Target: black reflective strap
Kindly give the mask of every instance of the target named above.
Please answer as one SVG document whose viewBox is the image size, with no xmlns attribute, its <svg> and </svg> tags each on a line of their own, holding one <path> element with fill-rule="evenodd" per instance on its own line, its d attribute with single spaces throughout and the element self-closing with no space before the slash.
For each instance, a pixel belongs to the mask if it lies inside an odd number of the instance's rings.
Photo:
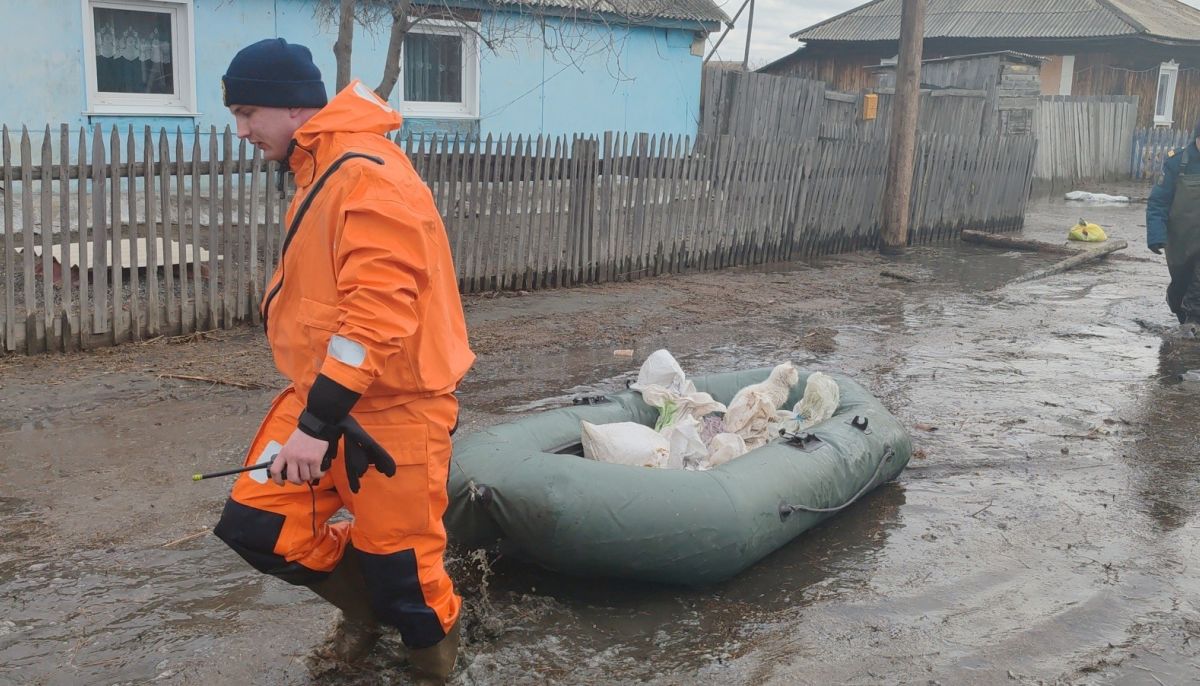
<svg viewBox="0 0 1200 686">
<path fill-rule="evenodd" d="M 379 157 L 362 153 L 349 152 L 334 161 L 316 182 L 299 207 L 286 235 L 282 248 L 279 262 L 280 276 L 279 281 L 267 296 L 263 303 L 262 310 L 262 318 L 265 333 L 268 326 L 268 315 L 271 303 L 277 295 L 283 284 L 284 278 L 284 262 L 283 258 L 304 216 L 330 176 L 340 168 L 345 162 L 358 158 L 367 159 L 381 166 L 385 164 L 384 160 Z"/>
<path fill-rule="evenodd" d="M 213 532 L 258 571 L 275 576 L 291 584 L 308 585 L 325 579 L 329 573 L 310 569 L 298 563 L 288 561 L 274 551 L 285 520 L 283 515 L 251 507 L 230 499 L 226 503 L 220 519 Z"/>
<path fill-rule="evenodd" d="M 426 603 L 419 579 L 415 552 L 411 549 L 389 554 L 373 554 L 356 549 L 369 592 L 372 608 L 378 620 L 399 629 L 403 643 L 410 648 L 417 649 L 431 647 L 445 638 L 445 632 L 437 615 Z"/>
</svg>

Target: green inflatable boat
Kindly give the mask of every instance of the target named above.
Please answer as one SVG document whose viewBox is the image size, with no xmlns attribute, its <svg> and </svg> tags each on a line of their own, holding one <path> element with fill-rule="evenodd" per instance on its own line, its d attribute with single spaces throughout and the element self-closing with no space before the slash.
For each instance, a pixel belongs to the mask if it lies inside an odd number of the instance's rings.
<svg viewBox="0 0 1200 686">
<path fill-rule="evenodd" d="M 455 442 L 450 481 L 450 504 L 444 519 L 452 542 L 470 549 L 496 547 L 555 571 L 576 575 L 610 577 L 695 586 L 716 583 L 732 577 L 875 488 L 897 477 L 911 458 L 911 440 L 898 421 L 861 386 L 843 376 L 833 375 L 840 389 L 840 404 L 835 416 L 803 433 L 788 435 L 709 471 L 666 470 L 598 462 L 581 457 L 581 419 L 596 424 L 631 421 L 653 426 L 659 412 L 630 390 L 573 407 L 547 411 L 460 437 Z M 698 389 L 727 404 L 739 389 L 768 378 L 769 368 L 691 378 Z M 803 371 L 785 407 L 791 407 L 802 395 L 809 373 Z"/>
</svg>

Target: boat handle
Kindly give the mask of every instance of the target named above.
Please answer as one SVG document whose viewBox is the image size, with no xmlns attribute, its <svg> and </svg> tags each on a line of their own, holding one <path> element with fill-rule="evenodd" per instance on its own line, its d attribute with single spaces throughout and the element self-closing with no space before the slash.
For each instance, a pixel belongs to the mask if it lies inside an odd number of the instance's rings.
<svg viewBox="0 0 1200 686">
<path fill-rule="evenodd" d="M 825 445 L 824 441 L 817 436 L 809 432 L 795 433 L 789 433 L 785 430 L 781 429 L 779 433 L 785 440 L 787 445 L 794 447 L 804 452 L 812 452 Z"/>
<path fill-rule="evenodd" d="M 819 508 L 785 503 L 780 505 L 779 511 L 780 521 L 785 522 L 794 512 L 825 513 L 834 513 L 842 510 L 850 506 L 875 485 L 876 480 L 885 464 L 895 457 L 895 453 L 890 445 L 885 450 L 871 478 L 863 488 L 845 503 L 839 506 L 830 508 Z"/>
<path fill-rule="evenodd" d="M 870 434 L 869 425 L 869 419 L 864 416 L 855 415 L 849 422 L 850 426 L 861 431 L 865 434 Z"/>
<path fill-rule="evenodd" d="M 577 406 L 584 405 L 593 405 L 610 402 L 610 400 L 607 396 L 599 395 L 593 395 L 591 396 L 580 396 L 572 398 L 572 404 Z"/>
</svg>

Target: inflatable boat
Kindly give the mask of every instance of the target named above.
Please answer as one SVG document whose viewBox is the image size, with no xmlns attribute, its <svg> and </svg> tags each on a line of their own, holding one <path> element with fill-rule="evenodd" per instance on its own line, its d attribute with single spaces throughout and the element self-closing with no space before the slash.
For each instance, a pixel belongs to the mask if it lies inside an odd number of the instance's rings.
<svg viewBox="0 0 1200 686">
<path fill-rule="evenodd" d="M 653 426 L 659 413 L 632 390 L 587 400 L 573 407 L 546 411 L 456 438 L 450 474 L 450 502 L 445 519 L 451 542 L 469 549 L 495 547 L 561 573 L 695 586 L 717 583 L 736 575 L 823 520 L 851 506 L 863 495 L 897 477 L 911 458 L 911 440 L 897 420 L 861 386 L 844 376 L 832 375 L 840 389 L 840 405 L 832 418 L 799 434 L 787 434 L 728 463 L 707 471 L 656 469 L 598 462 L 581 457 L 581 420 L 597 424 L 631 421 Z M 739 389 L 767 378 L 770 368 L 691 378 L 698 389 L 727 404 Z M 790 408 L 803 393 L 809 372 L 803 371 L 785 406 Z"/>
</svg>

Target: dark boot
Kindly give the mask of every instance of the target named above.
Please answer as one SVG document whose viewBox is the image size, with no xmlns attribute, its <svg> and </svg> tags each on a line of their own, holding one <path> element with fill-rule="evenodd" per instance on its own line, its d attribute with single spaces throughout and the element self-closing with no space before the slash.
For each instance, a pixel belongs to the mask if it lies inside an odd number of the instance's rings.
<svg viewBox="0 0 1200 686">
<path fill-rule="evenodd" d="M 459 648 L 459 624 L 457 621 L 443 640 L 431 647 L 420 649 L 410 649 L 409 658 L 413 679 L 413 683 L 419 686 L 441 686 L 445 684 L 453 671 Z"/>
<path fill-rule="evenodd" d="M 352 546 L 347 545 L 342 559 L 326 579 L 308 587 L 316 594 L 341 610 L 341 616 L 321 646 L 316 649 L 306 662 L 313 673 L 318 675 L 342 664 L 352 664 L 364 658 L 379 640 L 381 631 L 370 606 L 365 582 L 358 558 Z"/>
</svg>

